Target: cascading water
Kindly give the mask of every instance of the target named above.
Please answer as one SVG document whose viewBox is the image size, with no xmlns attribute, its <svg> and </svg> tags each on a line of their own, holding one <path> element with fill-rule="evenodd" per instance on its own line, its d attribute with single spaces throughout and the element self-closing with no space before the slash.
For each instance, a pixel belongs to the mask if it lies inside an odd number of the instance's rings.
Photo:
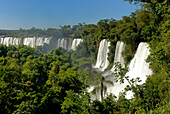
<svg viewBox="0 0 170 114">
<path fill-rule="evenodd" d="M 131 61 L 129 65 L 129 72 L 126 73 L 126 76 L 129 76 L 129 79 L 133 79 L 132 78 L 136 79 L 138 76 L 142 81 L 142 82 L 137 84 L 143 84 L 145 81 L 147 77 L 145 76 L 150 75 L 152 74 L 152 70 L 150 69 L 149 68 L 149 63 L 146 63 L 146 60 L 148 56 L 150 53 L 148 44 L 146 43 L 141 42 L 138 47 L 138 48 L 134 57 Z M 129 85 L 126 79 L 125 82 L 122 84 L 121 85 L 118 81 L 118 83 L 114 83 L 114 86 L 110 87 L 108 87 L 107 92 L 110 93 L 111 93 L 118 97 L 120 92 L 123 91 L 124 88 L 128 85 Z M 129 99 L 133 97 L 133 93 L 131 92 L 129 92 L 125 97 Z"/>
<path fill-rule="evenodd" d="M 44 44 L 44 39 L 42 38 L 37 38 L 36 40 L 36 44 L 34 45 L 39 46 L 43 46 Z"/>
<path fill-rule="evenodd" d="M 71 39 L 67 38 L 60 38 L 62 39 L 58 39 L 57 44 L 57 48 L 59 48 L 60 47 L 65 49 L 69 51 L 71 50 L 75 51 L 77 46 L 81 43 L 80 42 L 84 41 L 81 39 L 75 39 L 72 41 Z"/>
<path fill-rule="evenodd" d="M 104 39 L 100 42 L 100 44 L 98 52 L 96 65 L 92 66 L 93 68 L 101 72 L 102 72 L 106 69 L 109 64 L 109 62 L 107 58 L 108 58 L 109 48 L 110 44 L 111 43 L 106 41 L 108 40 Z M 91 99 L 94 100 L 97 98 L 101 99 L 100 98 L 100 91 L 97 91 L 99 92 L 95 95 L 91 95 Z M 87 88 L 87 92 L 88 90 L 89 94 L 92 90 L 93 92 L 94 86 L 89 87 L 91 88 Z"/>
<path fill-rule="evenodd" d="M 122 42 L 118 41 L 116 45 L 115 53 L 114 62 L 114 63 L 119 62 L 120 62 L 121 66 L 124 67 L 125 66 L 124 59 L 122 56 L 122 51 L 124 50 L 125 44 Z M 108 76 L 109 74 L 109 77 L 107 77 L 107 81 L 108 80 L 113 82 L 114 81 L 114 77 L 110 75 L 112 75 L 114 71 L 114 64 L 112 68 L 112 69 L 108 71 L 104 72 L 103 76 Z M 109 89 L 112 89 L 112 85 L 105 83 L 105 84 L 107 87 L 107 91 L 109 94 L 111 90 Z M 96 94 L 97 98 L 100 98 L 100 93 L 101 92 L 97 93 L 97 96 Z M 91 89 L 92 90 L 88 90 L 91 91 L 93 90 L 93 87 L 89 89 Z M 92 99 L 95 99 L 95 97 L 94 95 Z"/>
<path fill-rule="evenodd" d="M 51 39 L 52 38 L 44 38 L 44 43 L 49 44 Z"/>
<path fill-rule="evenodd" d="M 21 38 L 13 38 L 13 44 L 11 45 L 17 45 L 21 44 Z"/>
<path fill-rule="evenodd" d="M 19 38 L 6 37 L 4 38 L 0 38 L 0 44 L 7 45 L 5 46 L 13 45 L 17 45 L 21 43 L 21 39 Z"/>
<path fill-rule="evenodd" d="M 71 48 L 71 43 L 72 45 L 71 39 L 65 38 L 60 38 L 62 39 L 58 39 L 57 46 L 58 49 L 60 47 L 65 49 L 67 50 L 70 50 Z"/>
<path fill-rule="evenodd" d="M 149 63 L 146 63 L 146 60 L 148 56 L 150 53 L 149 49 L 149 45 L 146 43 L 143 42 L 139 44 L 137 51 L 134 57 L 130 63 L 129 67 L 129 71 L 126 75 L 131 77 L 129 78 L 135 78 L 140 77 L 141 81 L 142 80 L 140 84 L 144 83 L 147 77 L 145 76 L 150 75 L 152 74 L 152 70 L 150 69 L 149 68 Z"/>
<path fill-rule="evenodd" d="M 124 67 L 125 67 L 124 59 L 122 55 L 122 53 L 125 47 L 125 44 L 122 42 L 118 41 L 116 45 L 115 55 L 114 59 L 114 63 L 119 62 L 120 62 L 121 66 Z M 114 71 L 114 66 L 115 68 L 114 64 L 111 70 L 113 73 Z"/>
<path fill-rule="evenodd" d="M 26 45 L 32 47 L 38 46 L 42 46 L 46 43 L 47 44 L 49 44 L 51 38 L 44 38 L 40 37 L 38 38 L 34 37 L 32 38 L 24 38 L 23 41 L 23 45 Z M 20 38 L 4 37 L 6 38 L 0 38 L 0 44 L 7 45 L 5 46 L 13 45 L 17 45 L 21 44 L 22 39 Z"/>
<path fill-rule="evenodd" d="M 3 44 L 3 38 L 0 38 L 0 44 Z"/>
<path fill-rule="evenodd" d="M 47 38 L 37 37 L 39 38 L 34 37 L 32 38 L 24 38 L 23 43 L 23 44 L 34 48 L 36 46 L 43 46 L 45 44 L 49 44 L 51 38 Z"/>
<path fill-rule="evenodd" d="M 13 42 L 13 38 L 9 37 L 8 37 L 4 39 L 3 44 L 7 46 L 9 46 L 11 44 L 12 46 Z"/>
<path fill-rule="evenodd" d="M 26 45 L 34 48 L 36 45 L 35 46 L 36 42 L 36 38 L 34 37 L 32 38 L 24 38 L 23 43 L 23 45 Z"/>
<path fill-rule="evenodd" d="M 74 51 L 75 51 L 77 46 L 84 40 L 80 39 L 74 39 L 72 43 L 71 49 Z"/>
<path fill-rule="evenodd" d="M 148 56 L 150 53 L 149 49 L 150 49 L 148 44 L 146 43 L 141 42 L 139 45 L 134 57 L 131 61 L 129 65 L 129 72 L 126 73 L 126 76 L 129 76 L 129 79 L 133 79 L 132 78 L 136 79 L 138 76 L 142 81 L 139 83 L 136 84 L 143 84 L 145 81 L 147 77 L 145 77 L 152 74 L 152 70 L 150 69 L 149 68 L 149 63 L 146 63 L 146 60 Z M 126 86 L 129 85 L 128 81 L 126 79 L 123 84 L 121 84 L 118 82 L 114 82 L 114 75 L 113 75 L 108 78 L 106 79 L 115 83 L 112 85 L 105 83 L 105 84 L 107 87 L 107 93 L 109 94 L 111 93 L 118 97 L 120 92 L 123 91 Z M 122 42 L 117 42 L 115 54 L 114 64 L 116 62 L 120 62 L 122 66 L 123 68 L 124 66 L 124 62 L 123 58 L 121 54 L 125 46 L 126 45 Z M 131 98 L 133 97 L 133 93 L 130 91 L 126 94 L 126 98 L 130 99 Z M 91 97 L 93 100 L 97 98 L 96 97 L 100 99 L 100 91 L 95 97 L 94 95 Z M 88 92 L 91 92 L 93 90 L 94 86 L 93 86 L 88 89 Z M 115 68 L 114 69 L 114 65 L 113 68 L 109 71 L 113 73 Z M 103 75 L 106 76 L 106 74 Z"/>
<path fill-rule="evenodd" d="M 124 67 L 125 67 L 124 59 L 122 55 L 122 53 L 125 47 L 125 44 L 122 42 L 118 41 L 116 45 L 116 46 L 115 52 L 114 63 L 119 62 L 123 68 Z M 103 74 L 104 76 L 111 75 L 113 72 L 114 74 L 115 66 L 114 64 L 112 68 L 112 69 L 108 71 L 107 71 Z"/>
<path fill-rule="evenodd" d="M 22 43 L 23 41 L 23 45 L 25 45 L 35 48 L 37 46 L 44 46 L 44 44 L 49 44 L 51 39 L 51 38 L 35 37 L 29 37 L 21 39 L 22 38 L 16 38 L 8 37 L 2 38 L 1 36 L 0 40 L 0 44 L 7 45 L 5 46 L 14 45 L 18 45 Z M 76 48 L 80 43 L 81 42 L 84 40 L 80 39 L 74 39 L 72 44 L 72 40 L 68 38 L 60 38 L 62 39 L 58 39 L 57 46 L 57 48 L 61 47 L 67 50 L 71 50 L 71 48 L 74 52 L 76 49 Z"/>
<path fill-rule="evenodd" d="M 110 47 L 110 42 L 106 42 L 108 41 L 105 39 L 103 39 L 100 43 L 100 44 L 97 57 L 97 61 L 95 66 L 93 66 L 93 68 L 98 69 L 100 71 L 104 71 L 107 67 L 109 64 L 109 62 L 107 58 L 108 58 L 109 47 L 108 49 L 109 45 Z"/>
</svg>

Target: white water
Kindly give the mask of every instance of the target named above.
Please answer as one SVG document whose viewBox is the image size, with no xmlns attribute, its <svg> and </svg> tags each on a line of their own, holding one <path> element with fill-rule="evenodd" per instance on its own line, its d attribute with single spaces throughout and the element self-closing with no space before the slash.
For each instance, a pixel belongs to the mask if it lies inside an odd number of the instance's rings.
<svg viewBox="0 0 170 114">
<path fill-rule="evenodd" d="M 58 39 L 57 44 L 57 48 L 61 47 L 62 48 L 63 48 L 69 51 L 71 50 L 75 51 L 77 46 L 84 40 L 80 39 L 75 39 L 72 41 L 71 39 L 67 38 L 60 38 L 62 39 Z"/>
<path fill-rule="evenodd" d="M 112 68 L 109 70 L 103 73 L 103 76 L 107 76 L 113 74 L 115 70 L 115 65 L 114 64 L 118 62 L 119 62 L 124 69 L 125 65 L 124 59 L 122 55 L 122 53 L 125 47 L 125 44 L 122 42 L 118 41 L 116 45 L 115 54 L 114 58 L 114 62 L 112 63 L 114 63 Z M 113 76 L 108 78 L 110 79 L 108 80 L 112 80 L 113 82 L 114 78 L 113 80 L 114 77 Z"/>
<path fill-rule="evenodd" d="M 0 44 L 3 44 L 3 38 L 0 38 Z"/>
<path fill-rule="evenodd" d="M 34 37 L 32 38 L 24 38 L 23 43 L 23 44 L 31 47 L 35 47 L 36 45 L 35 46 L 36 40 L 36 38 Z"/>
<path fill-rule="evenodd" d="M 51 40 L 51 38 L 47 38 L 37 37 L 39 38 L 33 37 L 27 37 L 29 38 L 24 38 L 23 43 L 23 44 L 34 48 L 34 47 L 39 46 L 43 46 L 45 44 L 49 44 L 50 40 Z"/>
<path fill-rule="evenodd" d="M 22 45 L 26 45 L 34 48 L 37 46 L 44 46 L 44 44 L 50 44 L 50 42 L 51 38 L 37 37 L 29 37 L 21 39 L 21 38 L 6 37 L 4 38 L 0 38 L 0 44 L 7 45 L 5 46 L 14 45 L 18 45 L 22 43 L 24 44 Z M 62 39 L 58 39 L 57 46 L 57 48 L 61 47 L 67 50 L 71 50 L 71 48 L 74 52 L 76 49 L 76 48 L 80 43 L 81 42 L 84 40 L 80 39 L 75 39 L 74 38 L 73 43 L 71 39 L 65 38 L 60 38 Z"/>
<path fill-rule="evenodd" d="M 129 76 L 129 79 L 140 77 L 140 80 L 143 80 L 139 83 L 136 84 L 143 84 L 147 78 L 147 76 L 152 74 L 152 70 L 150 69 L 149 68 L 149 63 L 146 63 L 146 60 L 148 56 L 150 53 L 149 49 L 150 49 L 148 44 L 146 43 L 141 42 L 139 45 L 134 57 L 131 61 L 129 65 L 129 72 L 126 73 L 126 76 Z M 118 97 L 119 97 L 119 93 L 123 91 L 126 86 L 129 85 L 126 79 L 125 82 L 126 83 L 120 84 L 118 81 L 117 83 L 115 82 L 114 81 L 114 75 L 113 75 L 106 79 L 112 81 L 115 83 L 112 85 L 106 83 L 105 85 L 107 86 L 107 93 L 109 94 L 111 93 Z M 124 60 L 121 54 L 125 46 L 126 45 L 122 42 L 117 42 L 115 54 L 114 64 L 115 62 L 120 62 L 122 66 L 123 68 L 124 66 Z M 127 91 L 126 98 L 128 98 L 129 99 L 133 97 L 133 94 L 130 90 L 128 93 Z M 98 100 L 99 98 L 100 100 L 100 91 L 96 96 L 92 95 L 91 99 L 92 98 L 94 101 L 96 98 L 97 95 Z M 88 89 L 88 92 L 90 92 L 92 91 L 94 87 L 93 86 Z M 113 68 L 109 71 L 113 73 L 114 71 L 114 66 L 113 64 Z M 106 74 L 103 75 L 106 76 Z"/>
<path fill-rule="evenodd" d="M 70 50 L 71 48 L 72 43 L 71 39 L 65 38 L 60 38 L 62 39 L 58 39 L 57 46 L 58 49 L 60 47 L 65 49 L 67 50 Z"/>
<path fill-rule="evenodd" d="M 24 38 L 23 41 L 23 45 L 26 45 L 32 47 L 38 46 L 42 46 L 46 43 L 47 44 L 49 44 L 51 38 L 47 38 L 37 37 L 39 38 L 33 37 L 29 37 L 31 38 Z M 7 45 L 5 46 L 14 45 L 18 45 L 22 43 L 22 39 L 20 38 L 6 37 L 4 38 L 0 38 L 0 44 Z"/>
<path fill-rule="evenodd" d="M 116 45 L 115 57 L 114 58 L 114 63 L 119 62 L 120 62 L 121 66 L 124 67 L 125 67 L 125 64 L 124 59 L 122 55 L 122 53 L 125 47 L 125 44 L 122 42 L 118 41 Z M 112 71 L 114 71 L 114 66 L 115 68 L 114 64 L 111 70 Z"/>
<path fill-rule="evenodd" d="M 122 56 L 122 51 L 124 50 L 125 44 L 122 42 L 118 41 L 116 45 L 115 53 L 114 62 L 114 63 L 119 62 L 120 62 L 121 66 L 124 67 L 125 66 L 124 59 Z M 113 74 L 114 70 L 114 67 L 116 66 L 113 65 L 112 69 L 108 71 L 104 72 L 103 76 L 107 76 Z M 107 86 L 107 92 L 110 93 L 111 89 L 110 91 L 111 87 L 113 86 L 106 83 L 105 85 Z M 98 92 L 97 95 L 93 96 L 92 97 L 93 101 L 94 99 L 95 101 L 96 97 L 100 99 L 100 92 Z M 114 77 L 112 76 L 108 77 L 107 80 L 109 80 L 113 82 L 114 81 Z M 92 87 L 88 89 L 88 91 L 92 91 L 94 87 L 92 85 Z"/>
<path fill-rule="evenodd" d="M 134 78 L 141 77 L 139 78 L 143 81 L 140 84 L 144 83 L 147 77 L 145 76 L 150 75 L 152 74 L 152 70 L 150 69 L 149 68 L 149 63 L 145 63 L 147 62 L 145 61 L 150 53 L 149 49 L 149 45 L 147 43 L 143 43 L 143 42 L 139 44 L 137 51 L 134 57 L 130 63 L 129 67 L 129 71 L 126 75 L 131 77 L 129 78 Z"/>
<path fill-rule="evenodd" d="M 51 39 L 52 38 L 44 38 L 44 43 L 49 44 Z"/>
<path fill-rule="evenodd" d="M 108 58 L 109 47 L 108 49 L 109 45 L 110 47 L 110 42 L 107 42 L 106 39 L 103 39 L 100 43 L 100 44 L 97 57 L 97 61 L 95 66 L 93 66 L 93 68 L 98 69 L 100 71 L 104 71 L 107 67 L 109 64 L 109 62 L 107 58 Z"/>
<path fill-rule="evenodd" d="M 119 62 L 124 69 L 125 65 L 124 59 L 122 55 L 122 53 L 125 47 L 125 44 L 122 42 L 118 41 L 116 45 L 115 54 L 114 58 L 114 62 L 112 63 L 114 63 L 112 68 L 110 69 L 112 70 L 107 71 L 103 74 L 104 76 L 111 75 L 113 72 L 114 74 L 115 66 L 114 64 L 118 62 Z"/>
<path fill-rule="evenodd" d="M 150 53 L 148 44 L 146 43 L 141 42 L 139 45 L 134 57 L 131 61 L 129 65 L 129 72 L 127 72 L 126 76 L 129 76 L 129 79 L 133 79 L 131 78 L 137 79 L 135 78 L 140 77 L 140 81 L 141 80 L 143 81 L 137 84 L 141 84 L 145 83 L 146 78 L 148 77 L 145 77 L 152 74 L 152 70 L 150 69 L 149 68 L 149 63 L 146 63 L 146 60 L 148 56 Z M 114 83 L 114 86 L 108 87 L 108 91 L 107 91 L 108 93 L 112 93 L 116 96 L 118 97 L 120 92 L 123 91 L 126 86 L 129 85 L 127 81 L 125 79 L 125 83 L 121 84 L 118 82 L 119 83 Z M 131 98 L 133 97 L 133 93 L 132 92 L 128 92 L 128 94 L 126 94 L 126 98 L 130 99 Z"/>
<path fill-rule="evenodd" d="M 74 39 L 72 43 L 71 49 L 74 51 L 75 51 L 77 46 L 84 40 L 80 39 Z"/>
<path fill-rule="evenodd" d="M 21 44 L 21 38 L 13 38 L 13 44 L 11 45 L 17 45 Z"/>
<path fill-rule="evenodd" d="M 7 45 L 5 46 L 14 45 L 19 45 L 21 42 L 21 38 L 14 38 L 10 37 L 6 37 L 4 38 L 0 38 L 0 44 Z"/>
</svg>

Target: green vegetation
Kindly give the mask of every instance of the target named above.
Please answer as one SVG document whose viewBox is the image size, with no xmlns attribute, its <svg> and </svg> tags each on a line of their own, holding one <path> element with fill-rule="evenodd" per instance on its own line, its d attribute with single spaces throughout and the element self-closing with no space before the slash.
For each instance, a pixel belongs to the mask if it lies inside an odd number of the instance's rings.
<svg viewBox="0 0 170 114">
<path fill-rule="evenodd" d="M 136 4 L 140 4 L 142 8 L 128 16 L 124 16 L 121 20 L 109 19 L 100 20 L 97 24 L 90 24 L 80 23 L 71 27 L 70 25 L 61 26 L 60 29 L 51 29 L 43 30 L 34 28 L 27 30 L 22 30 L 24 29 L 9 31 L 11 30 L 0 30 L 0 35 L 19 37 L 21 38 L 30 36 L 41 37 L 53 37 L 54 40 L 62 37 L 73 38 L 80 37 L 84 40 L 75 52 L 68 52 L 65 50 L 60 48 L 52 51 L 48 54 L 44 53 L 37 48 L 34 49 L 26 46 L 20 45 L 18 47 L 12 46 L 5 47 L 7 46 L 0 45 L 0 113 L 4 114 L 9 113 L 69 113 L 90 113 L 94 114 L 103 113 L 115 114 L 120 113 L 170 113 L 169 105 L 170 107 L 170 93 L 169 89 L 170 81 L 169 65 L 170 59 L 170 31 L 169 0 L 124 0 Z M 115 46 L 117 41 L 123 41 L 126 45 L 123 55 L 125 59 L 126 65 L 128 64 L 133 57 L 138 44 L 143 41 L 148 42 L 151 48 L 151 53 L 147 60 L 150 64 L 150 67 L 153 71 L 153 75 L 148 77 L 145 84 L 139 85 L 135 83 L 141 80 L 139 78 L 130 80 L 129 77 L 125 77 L 125 73 L 127 72 L 127 68 L 122 68 L 117 64 L 117 73 L 116 77 L 118 82 L 123 83 L 125 78 L 130 85 L 125 88 L 125 92 L 120 94 L 120 98 L 117 98 L 112 94 L 102 97 L 105 89 L 104 84 L 105 79 L 101 76 L 91 70 L 91 63 L 96 61 L 99 44 L 102 39 L 106 39 L 111 42 L 110 51 L 108 59 L 113 64 Z M 96 88 L 100 88 L 102 100 L 101 101 L 97 100 L 92 101 L 90 95 L 86 89 L 91 83 L 95 83 L 95 77 L 98 78 L 99 85 Z M 130 99 L 125 99 L 125 93 L 130 90 L 134 92 L 134 98 Z"/>
<path fill-rule="evenodd" d="M 94 85 L 96 85 L 93 90 L 93 94 L 95 94 L 100 93 L 100 97 L 102 101 L 105 95 L 107 90 L 107 86 L 104 84 L 109 84 L 113 86 L 113 82 L 109 80 L 105 79 L 109 77 L 108 76 L 104 76 L 101 75 L 97 76 L 97 84 Z"/>
</svg>

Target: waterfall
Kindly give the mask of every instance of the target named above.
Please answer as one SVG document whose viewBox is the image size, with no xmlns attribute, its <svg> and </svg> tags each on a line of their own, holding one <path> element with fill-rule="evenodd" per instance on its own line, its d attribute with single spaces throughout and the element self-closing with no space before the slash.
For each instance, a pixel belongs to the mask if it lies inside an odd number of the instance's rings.
<svg viewBox="0 0 170 114">
<path fill-rule="evenodd" d="M 129 66 L 129 71 L 126 75 L 131 77 L 129 78 L 135 78 L 140 77 L 141 81 L 142 79 L 141 84 L 144 83 L 147 77 L 145 76 L 150 75 L 152 74 L 152 70 L 150 69 L 149 68 L 149 63 L 145 63 L 147 62 L 145 61 L 150 53 L 149 49 L 149 45 L 146 43 L 143 42 L 139 44 L 137 51 L 134 57 L 130 63 Z"/>
<path fill-rule="evenodd" d="M 6 37 L 4 38 L 0 38 L 0 44 L 7 45 L 5 46 L 13 45 L 17 45 L 21 43 L 21 39 L 19 38 Z"/>
<path fill-rule="evenodd" d="M 58 49 L 60 47 L 65 49 L 67 50 L 70 50 L 71 48 L 71 43 L 72 45 L 71 39 L 65 38 L 60 38 L 62 39 L 58 39 L 57 46 Z"/>
<path fill-rule="evenodd" d="M 113 67 L 111 69 L 103 73 L 103 77 L 104 76 L 112 75 L 114 73 L 115 69 L 115 65 L 114 64 L 117 62 L 119 62 L 124 69 L 125 65 L 124 59 L 122 55 L 122 53 L 125 47 L 125 44 L 122 42 L 118 41 L 116 45 L 115 53 L 114 60 L 113 64 L 114 62 Z M 110 79 L 108 80 L 113 80 L 111 81 L 115 80 L 113 78 L 115 77 L 112 76 L 108 78 Z"/>
<path fill-rule="evenodd" d="M 11 37 L 6 37 L 3 41 L 3 45 L 9 46 L 11 44 L 12 46 L 13 40 Z"/>
<path fill-rule="evenodd" d="M 3 39 L 5 39 L 1 37 L 0 40 L 0 44 L 3 44 Z"/>
<path fill-rule="evenodd" d="M 23 40 L 23 44 L 34 48 L 34 47 L 39 46 L 44 46 L 44 44 L 49 44 L 49 43 L 51 39 L 52 38 L 47 38 L 39 37 L 35 38 L 37 37 L 27 37 L 29 38 L 24 38 Z"/>
<path fill-rule="evenodd" d="M 77 46 L 84 40 L 80 39 L 74 39 L 72 43 L 71 49 L 74 51 L 75 51 Z"/>
<path fill-rule="evenodd" d="M 36 38 L 34 37 L 32 38 L 24 38 L 23 43 L 23 44 L 29 46 L 33 48 L 37 45 L 35 45 L 36 43 Z"/>
<path fill-rule="evenodd" d="M 3 38 L 2 36 L 0 39 L 0 44 L 7 45 L 5 46 L 14 45 L 18 45 L 22 43 L 23 41 L 23 45 L 29 46 L 33 48 L 35 48 L 37 46 L 44 46 L 44 44 L 50 44 L 51 38 L 37 37 L 28 37 L 21 39 L 21 38 L 5 37 Z M 58 39 L 57 44 L 57 48 L 61 47 L 67 50 L 71 50 L 71 48 L 74 52 L 76 49 L 76 48 L 80 43 L 81 42 L 84 40 L 80 39 L 74 39 L 72 43 L 72 40 L 68 38 L 60 38 L 62 39 Z M 48 48 L 50 48 L 50 51 L 51 49 L 49 45 Z"/>
<path fill-rule="evenodd" d="M 39 46 L 43 46 L 44 44 L 44 39 L 42 38 L 37 38 L 36 40 L 36 44 L 34 45 Z"/>
<path fill-rule="evenodd" d="M 104 71 L 107 67 L 109 64 L 109 62 L 107 58 L 108 58 L 109 47 L 108 49 L 109 45 L 110 47 L 110 42 L 107 42 L 106 39 L 103 39 L 100 43 L 99 49 L 98 52 L 96 65 L 92 67 L 98 69 L 100 71 Z"/>
<path fill-rule="evenodd" d="M 147 76 L 152 74 L 152 70 L 150 69 L 149 68 L 149 63 L 146 63 L 146 60 L 148 56 L 150 53 L 149 49 L 150 49 L 148 44 L 143 42 L 141 42 L 138 47 L 134 57 L 131 61 L 129 65 L 129 70 L 126 74 L 126 76 L 129 76 L 129 79 L 133 79 L 132 78 L 136 79 L 138 76 L 142 81 L 136 84 L 141 84 L 145 83 Z M 110 74 L 114 72 L 114 64 L 113 67 L 110 71 L 109 75 L 111 76 L 106 79 L 107 80 L 113 81 L 114 83 L 113 85 L 107 84 L 106 83 L 107 89 L 107 93 L 109 94 L 111 93 L 118 97 L 119 97 L 119 93 L 123 91 L 126 86 L 130 84 L 128 83 L 126 79 L 123 84 L 121 84 L 118 82 L 114 82 L 114 79 L 114 75 Z M 124 66 L 124 62 L 123 58 L 121 54 L 125 46 L 126 45 L 122 42 L 117 42 L 116 47 L 115 54 L 114 63 L 116 62 L 120 62 L 122 66 L 123 68 Z M 132 91 L 128 91 L 125 97 L 129 99 L 133 97 L 133 95 Z M 100 99 L 100 92 L 95 96 L 93 94 L 91 98 L 94 100 L 96 99 L 96 96 Z M 88 88 L 88 92 L 91 92 L 93 90 L 94 86 L 90 86 L 92 87 Z M 102 74 L 105 76 L 108 74 Z"/>
<path fill-rule="evenodd" d="M 124 67 L 125 67 L 124 59 L 122 55 L 122 53 L 125 47 L 125 44 L 122 42 L 118 41 L 116 45 L 115 55 L 114 59 L 114 63 L 119 62 L 120 62 L 121 66 Z M 115 69 L 114 70 L 114 66 L 115 68 L 114 64 L 111 70 L 113 73 Z"/>
<path fill-rule="evenodd" d="M 11 44 L 12 46 L 13 42 L 13 38 L 9 37 L 8 37 L 4 39 L 3 44 L 7 46 L 9 46 Z"/>
<path fill-rule="evenodd" d="M 143 84 L 145 81 L 147 77 L 145 76 L 150 75 L 152 74 L 152 70 L 150 69 L 149 68 L 149 63 L 145 63 L 147 62 L 145 61 L 150 53 L 148 44 L 146 43 L 141 42 L 139 45 L 134 57 L 131 61 L 129 65 L 129 72 L 126 73 L 126 76 L 129 76 L 130 79 L 140 77 L 140 79 L 143 81 L 137 84 Z M 123 91 L 123 90 L 128 84 L 128 83 L 125 79 L 125 83 L 121 84 L 118 82 L 119 83 L 114 83 L 114 86 L 112 86 L 108 87 L 108 91 L 106 92 L 111 93 L 112 93 L 118 97 L 119 93 L 119 92 Z M 133 97 L 133 93 L 131 92 L 129 92 L 125 97 L 129 99 Z"/>
<path fill-rule="evenodd" d="M 46 42 L 46 44 L 50 44 L 49 43 L 51 39 L 52 38 L 47 38 L 37 37 L 39 38 L 33 37 L 29 37 L 31 38 L 24 38 L 23 41 L 23 45 L 26 45 L 34 48 L 36 46 L 43 46 Z M 14 45 L 18 45 L 22 43 L 22 39 L 20 38 L 4 37 L 6 38 L 0 38 L 0 44 L 7 45 L 5 46 Z"/>
<path fill-rule="evenodd" d="M 49 44 L 51 39 L 52 38 L 44 38 L 44 43 Z"/>
<path fill-rule="evenodd" d="M 119 62 L 120 62 L 121 66 L 124 67 L 125 67 L 124 59 L 122 55 L 122 53 L 125 47 L 125 44 L 122 42 L 118 41 L 116 44 L 115 54 L 114 59 L 114 63 Z M 116 87 L 121 88 L 125 86 L 118 84 L 120 83 L 114 83 L 114 86 L 113 88 L 113 85 L 107 84 L 106 83 L 107 88 L 107 92 L 110 93 L 112 93 L 116 95 L 117 97 L 119 93 L 120 92 L 119 89 L 114 90 L 114 92 L 112 92 L 112 90 L 116 85 Z M 105 79 L 113 82 L 114 82 L 114 78 L 113 74 L 115 69 L 115 65 L 113 65 L 112 69 L 103 73 L 103 76 L 110 76 Z M 98 96 L 100 96 L 99 94 Z"/>
<path fill-rule="evenodd" d="M 21 44 L 21 38 L 13 38 L 13 44 L 11 45 L 17 45 Z"/>
</svg>

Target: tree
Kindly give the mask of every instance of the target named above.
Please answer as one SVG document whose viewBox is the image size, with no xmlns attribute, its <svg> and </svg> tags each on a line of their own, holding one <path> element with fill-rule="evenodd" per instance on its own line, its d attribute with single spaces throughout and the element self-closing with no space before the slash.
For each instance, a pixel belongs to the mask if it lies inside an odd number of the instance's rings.
<svg viewBox="0 0 170 114">
<path fill-rule="evenodd" d="M 49 84 L 53 85 L 51 86 L 57 85 L 57 80 L 58 76 L 57 76 L 59 72 L 60 69 L 59 64 L 58 66 L 55 62 L 49 74 Z"/>
<path fill-rule="evenodd" d="M 69 25 L 63 25 L 65 26 L 60 26 L 62 35 L 63 37 L 68 38 L 70 36 L 68 35 L 72 33 L 71 26 Z"/>
<path fill-rule="evenodd" d="M 107 77 L 109 77 L 109 76 L 105 76 L 98 74 L 97 79 L 97 84 L 94 88 L 92 92 L 94 94 L 98 94 L 100 91 L 100 96 L 102 101 L 103 100 L 105 93 L 106 95 L 107 88 L 106 84 L 114 85 L 113 84 L 113 82 L 109 80 L 106 80 Z"/>
<path fill-rule="evenodd" d="M 65 98 L 64 97 L 64 102 L 62 104 L 62 108 L 61 106 L 62 111 L 60 112 L 65 113 L 83 113 L 87 114 L 90 113 L 90 104 L 89 106 L 90 102 L 90 97 L 88 93 L 85 93 L 83 92 L 79 94 L 76 94 L 74 91 L 70 90 L 65 92 L 67 93 L 67 94 Z"/>
</svg>

